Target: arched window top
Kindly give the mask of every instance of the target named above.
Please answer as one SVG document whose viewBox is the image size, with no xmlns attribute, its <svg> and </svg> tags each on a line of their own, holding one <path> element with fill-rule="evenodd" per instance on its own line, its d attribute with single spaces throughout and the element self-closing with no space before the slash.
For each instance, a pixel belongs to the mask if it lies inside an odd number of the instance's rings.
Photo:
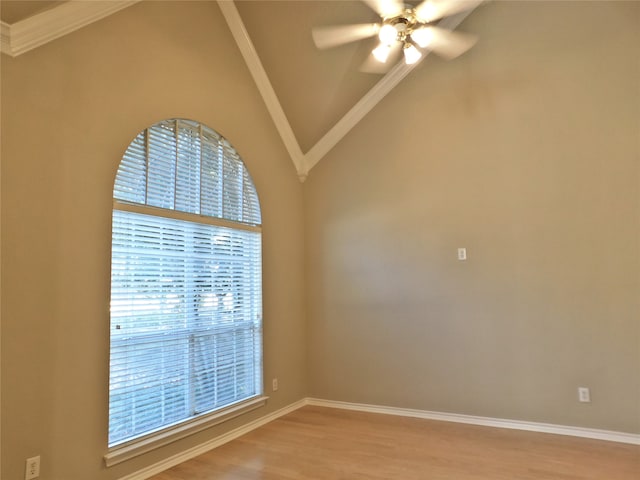
<svg viewBox="0 0 640 480">
<path fill-rule="evenodd" d="M 155 124 L 139 133 L 126 150 L 118 169 L 114 189 L 114 199 L 120 202 L 137 204 L 218 218 L 253 225 L 261 225 L 261 216 L 259 202 L 254 184 L 241 158 L 227 140 L 212 129 L 195 121 L 183 119 L 168 119 Z"/>
</svg>

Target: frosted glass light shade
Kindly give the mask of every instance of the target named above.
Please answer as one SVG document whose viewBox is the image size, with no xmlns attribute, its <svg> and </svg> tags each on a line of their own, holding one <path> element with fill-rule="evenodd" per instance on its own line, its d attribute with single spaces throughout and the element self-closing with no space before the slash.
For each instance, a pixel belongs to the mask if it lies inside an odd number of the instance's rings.
<svg viewBox="0 0 640 480">
<path fill-rule="evenodd" d="M 421 58 L 422 54 L 414 45 L 409 45 L 404 47 L 404 51 L 405 63 L 408 65 L 414 64 Z"/>
<path fill-rule="evenodd" d="M 378 35 L 380 40 L 382 44 L 390 45 L 397 40 L 398 34 L 397 30 L 391 25 L 386 24 L 381 27 Z"/>
<path fill-rule="evenodd" d="M 382 63 L 386 62 L 389 56 L 391 50 L 391 46 L 387 44 L 382 43 L 372 51 L 373 57 L 378 61 Z"/>
</svg>

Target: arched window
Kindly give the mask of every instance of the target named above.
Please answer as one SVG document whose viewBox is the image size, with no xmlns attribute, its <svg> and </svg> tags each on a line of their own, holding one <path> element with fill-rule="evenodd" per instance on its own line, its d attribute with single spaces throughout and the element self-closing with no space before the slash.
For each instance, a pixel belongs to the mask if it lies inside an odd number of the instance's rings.
<svg viewBox="0 0 640 480">
<path fill-rule="evenodd" d="M 228 141 L 206 126 L 190 120 L 170 119 L 153 125 L 138 134 L 124 154 L 115 179 L 112 233 L 109 417 L 109 446 L 113 447 L 157 433 L 200 417 L 216 417 L 262 398 L 261 214 L 255 187 L 241 159 Z"/>
</svg>

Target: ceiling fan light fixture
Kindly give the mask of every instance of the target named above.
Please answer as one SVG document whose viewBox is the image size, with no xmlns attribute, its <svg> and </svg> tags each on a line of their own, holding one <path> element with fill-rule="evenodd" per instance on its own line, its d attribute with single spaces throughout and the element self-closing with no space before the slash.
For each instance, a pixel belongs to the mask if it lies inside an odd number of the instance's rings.
<svg viewBox="0 0 640 480">
<path fill-rule="evenodd" d="M 416 43 L 419 47 L 424 48 L 430 45 L 432 41 L 434 36 L 432 30 L 428 27 L 424 27 L 416 29 L 412 32 L 410 36 L 412 41 Z"/>
<path fill-rule="evenodd" d="M 394 26 L 390 24 L 384 24 L 380 29 L 378 36 L 382 44 L 386 45 L 390 45 L 397 40 L 398 36 L 398 32 Z"/>
<path fill-rule="evenodd" d="M 391 45 L 382 43 L 372 51 L 372 54 L 376 60 L 382 63 L 386 62 L 389 56 L 391 49 Z"/>
<path fill-rule="evenodd" d="M 380 23 L 367 24 L 338 25 L 313 29 L 312 34 L 317 47 L 323 49 L 377 36 L 381 42 L 372 52 L 361 71 L 372 73 L 380 73 L 389 72 L 379 66 L 375 67 L 371 65 L 372 60 L 389 65 L 395 63 L 402 50 L 405 63 L 411 65 L 418 63 L 424 55 L 432 52 L 448 60 L 455 58 L 468 50 L 476 41 L 476 37 L 438 26 L 441 19 L 473 9 L 486 0 L 415 0 L 409 4 L 403 2 L 409 0 L 362 0 L 380 15 Z"/>
<path fill-rule="evenodd" d="M 409 43 L 404 45 L 403 51 L 406 65 L 410 65 L 414 64 L 422 57 L 422 53 L 413 45 Z"/>
</svg>

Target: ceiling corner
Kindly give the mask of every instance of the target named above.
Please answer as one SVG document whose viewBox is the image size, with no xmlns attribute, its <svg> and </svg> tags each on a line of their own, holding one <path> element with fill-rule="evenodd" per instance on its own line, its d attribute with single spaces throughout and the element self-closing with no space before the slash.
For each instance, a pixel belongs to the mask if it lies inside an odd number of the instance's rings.
<svg viewBox="0 0 640 480">
<path fill-rule="evenodd" d="M 115 0 L 108 2 L 93 2 L 78 0 L 72 0 L 53 8 L 16 22 L 10 25 L 2 22 L 1 29 L 1 42 L 2 52 L 14 57 L 20 55 L 99 20 L 141 1 L 139 0 Z"/>
</svg>

